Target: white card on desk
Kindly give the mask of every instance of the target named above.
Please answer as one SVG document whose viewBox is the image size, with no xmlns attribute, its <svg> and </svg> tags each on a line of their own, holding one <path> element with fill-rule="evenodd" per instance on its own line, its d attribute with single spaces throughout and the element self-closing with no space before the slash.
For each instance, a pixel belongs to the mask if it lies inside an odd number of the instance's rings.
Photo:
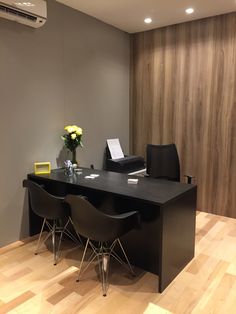
<svg viewBox="0 0 236 314">
<path fill-rule="evenodd" d="M 131 178 L 127 180 L 128 184 L 137 184 L 138 183 L 138 179 L 131 179 Z"/>
</svg>

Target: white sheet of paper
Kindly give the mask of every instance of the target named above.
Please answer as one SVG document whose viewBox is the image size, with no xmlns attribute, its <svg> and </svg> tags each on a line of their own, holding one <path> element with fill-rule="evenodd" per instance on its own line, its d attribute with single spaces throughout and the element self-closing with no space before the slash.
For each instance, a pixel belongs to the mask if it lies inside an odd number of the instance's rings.
<svg viewBox="0 0 236 314">
<path fill-rule="evenodd" d="M 112 159 L 115 159 L 124 158 L 124 155 L 120 144 L 119 139 L 107 139 L 107 142 L 108 146 L 111 156 Z"/>
</svg>

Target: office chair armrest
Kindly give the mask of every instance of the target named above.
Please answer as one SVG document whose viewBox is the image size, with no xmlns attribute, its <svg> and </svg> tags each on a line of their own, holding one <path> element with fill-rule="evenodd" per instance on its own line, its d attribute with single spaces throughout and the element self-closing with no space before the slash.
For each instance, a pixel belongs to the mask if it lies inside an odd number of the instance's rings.
<svg viewBox="0 0 236 314">
<path fill-rule="evenodd" d="M 88 201 L 89 200 L 87 196 L 83 195 L 77 195 L 80 197 Z"/>
<path fill-rule="evenodd" d="M 65 197 L 66 196 L 55 196 L 56 198 L 62 201 L 64 201 Z"/>
<path fill-rule="evenodd" d="M 82 198 L 88 200 L 88 197 L 84 195 L 77 195 L 77 196 Z M 59 199 L 64 200 L 66 196 L 54 196 Z"/>
<path fill-rule="evenodd" d="M 128 222 L 129 218 L 131 219 L 135 218 L 136 224 L 135 222 L 135 227 L 136 229 L 140 229 L 141 227 L 141 219 L 140 215 L 138 211 L 128 211 L 130 212 L 126 212 L 121 214 L 113 215 L 105 214 L 106 216 L 116 219 L 127 220 Z"/>
<path fill-rule="evenodd" d="M 185 175 L 183 176 L 187 178 L 187 182 L 188 184 L 192 184 L 192 180 L 196 177 L 195 176 L 189 175 Z"/>
<path fill-rule="evenodd" d="M 121 214 L 116 214 L 112 215 L 106 214 L 105 215 L 112 218 L 122 219 L 132 216 L 139 213 L 137 212 L 139 211 L 128 211 L 130 212 L 126 212 Z"/>
<path fill-rule="evenodd" d="M 57 198 L 63 201 L 64 200 L 66 196 L 54 196 Z M 79 197 L 84 198 L 82 199 L 88 200 L 88 197 L 83 195 L 76 195 Z"/>
</svg>

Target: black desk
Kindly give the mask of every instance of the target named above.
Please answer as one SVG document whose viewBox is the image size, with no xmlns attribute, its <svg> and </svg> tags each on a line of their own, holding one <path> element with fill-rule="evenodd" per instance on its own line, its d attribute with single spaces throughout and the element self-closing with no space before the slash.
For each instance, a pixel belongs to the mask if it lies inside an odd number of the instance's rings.
<svg viewBox="0 0 236 314">
<path fill-rule="evenodd" d="M 46 190 L 54 195 L 79 194 L 86 195 L 93 204 L 105 212 L 109 210 L 118 213 L 133 210 L 139 210 L 141 217 L 141 229 L 132 231 L 126 235 L 121 239 L 132 263 L 159 276 L 159 293 L 164 290 L 194 256 L 196 205 L 196 194 L 197 190 L 196 186 L 174 182 L 156 179 L 139 177 L 139 181 L 137 185 L 127 184 L 127 175 L 118 173 L 87 169 L 83 168 L 83 175 L 75 175 L 72 177 L 67 177 L 62 169 L 53 171 L 48 175 L 36 175 L 32 174 L 28 175 L 29 179 L 44 185 Z M 32 235 L 39 232 L 40 224 L 37 217 L 30 211 L 30 234 Z M 85 179 L 84 177 L 92 173 L 100 174 L 98 178 L 92 179 Z"/>
</svg>

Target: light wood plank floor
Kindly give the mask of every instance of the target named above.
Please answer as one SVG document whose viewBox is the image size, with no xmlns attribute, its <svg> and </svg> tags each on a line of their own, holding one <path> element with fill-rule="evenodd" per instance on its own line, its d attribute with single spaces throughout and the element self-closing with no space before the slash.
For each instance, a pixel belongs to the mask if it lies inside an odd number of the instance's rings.
<svg viewBox="0 0 236 314">
<path fill-rule="evenodd" d="M 232 314 L 236 313 L 236 219 L 227 218 L 201 212 L 197 216 L 196 241 L 196 252 L 195 257 L 182 272 L 162 294 L 156 293 L 158 276 L 136 269 L 137 275 L 134 279 L 121 267 L 115 263 L 111 264 L 110 283 L 107 297 L 102 296 L 97 266 L 92 267 L 84 274 L 83 279 L 80 283 L 76 282 L 78 267 L 82 253 L 82 249 L 74 248 L 68 242 L 63 243 L 62 259 L 57 266 L 53 266 L 52 259 L 52 252 L 43 247 L 41 252 L 37 257 L 33 254 L 36 243 L 35 237 L 24 241 L 19 241 L 8 246 L 0 249 L 0 313 L 27 313 L 31 314 L 38 313 L 73 313 L 90 314 L 97 313 L 101 314 L 112 313 L 144 314 L 157 313 L 209 313 Z"/>
</svg>

